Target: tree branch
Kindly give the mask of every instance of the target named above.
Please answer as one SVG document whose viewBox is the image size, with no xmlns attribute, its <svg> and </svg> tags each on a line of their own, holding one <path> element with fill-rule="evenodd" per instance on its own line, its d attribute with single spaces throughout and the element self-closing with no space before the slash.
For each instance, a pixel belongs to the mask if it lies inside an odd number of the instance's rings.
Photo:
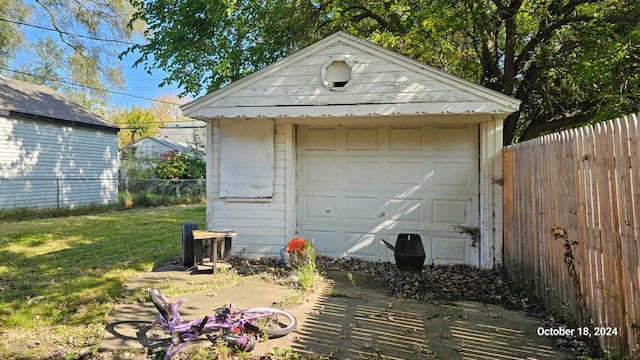
<svg viewBox="0 0 640 360">
<path fill-rule="evenodd" d="M 525 141 L 537 137 L 546 132 L 553 131 L 557 131 L 567 127 L 581 124 L 590 121 L 593 117 L 592 109 L 595 103 L 588 101 L 579 103 L 575 107 L 577 110 L 570 114 L 562 113 L 560 109 L 553 114 L 550 114 L 544 118 L 539 120 L 534 120 L 524 131 L 518 141 Z"/>
<path fill-rule="evenodd" d="M 368 18 L 374 20 L 379 24 L 385 29 L 389 29 L 388 24 L 381 16 L 375 14 L 368 9 L 361 5 L 356 5 L 346 9 L 345 12 L 352 10 L 361 10 L 362 13 L 355 15 L 351 17 L 351 21 L 358 22 Z"/>
<path fill-rule="evenodd" d="M 550 37 L 553 32 L 562 27 L 577 22 L 586 22 L 595 18 L 591 16 L 582 15 L 582 16 L 567 18 L 552 24 L 548 27 L 539 30 L 536 35 L 533 35 L 531 39 L 524 47 L 515 61 L 516 68 L 521 68 L 524 63 L 530 60 L 534 53 L 535 48 Z"/>
</svg>

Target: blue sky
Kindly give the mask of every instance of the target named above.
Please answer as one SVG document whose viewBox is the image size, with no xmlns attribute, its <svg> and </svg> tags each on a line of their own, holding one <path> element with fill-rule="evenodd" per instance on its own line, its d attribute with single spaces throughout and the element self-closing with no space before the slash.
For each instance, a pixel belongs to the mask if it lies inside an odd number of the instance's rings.
<svg viewBox="0 0 640 360">
<path fill-rule="evenodd" d="M 131 67 L 133 63 L 137 58 L 137 54 L 130 54 L 122 60 L 126 82 L 124 90 L 119 91 L 130 96 L 112 94 L 111 99 L 111 104 L 128 109 L 134 106 L 146 108 L 150 106 L 153 101 L 142 98 L 147 98 L 154 99 L 161 95 L 176 95 L 181 92 L 175 84 L 168 87 L 159 88 L 159 85 L 166 75 L 166 73 L 160 70 L 154 70 L 150 76 L 141 65 L 136 68 Z"/>
</svg>

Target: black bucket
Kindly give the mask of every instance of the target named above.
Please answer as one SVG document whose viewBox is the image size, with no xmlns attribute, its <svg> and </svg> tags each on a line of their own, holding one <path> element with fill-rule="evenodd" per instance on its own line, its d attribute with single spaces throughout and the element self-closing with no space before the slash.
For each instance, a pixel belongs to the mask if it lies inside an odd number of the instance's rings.
<svg viewBox="0 0 640 360">
<path fill-rule="evenodd" d="M 394 249 L 394 256 L 397 268 L 403 271 L 421 271 L 423 267 L 426 257 L 423 244 L 419 234 L 406 234 L 399 234 Z"/>
</svg>

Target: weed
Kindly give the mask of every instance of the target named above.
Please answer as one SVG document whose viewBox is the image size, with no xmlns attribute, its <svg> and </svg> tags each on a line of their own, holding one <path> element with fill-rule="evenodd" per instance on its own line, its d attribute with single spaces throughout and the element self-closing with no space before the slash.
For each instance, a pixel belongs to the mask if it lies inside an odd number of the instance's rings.
<svg viewBox="0 0 640 360">
<path fill-rule="evenodd" d="M 355 294 L 351 294 L 338 291 L 334 289 L 330 289 L 329 296 L 339 298 L 337 297 L 346 298 L 357 299 L 361 299 L 363 298 L 363 294 L 359 292 Z"/>
<path fill-rule="evenodd" d="M 281 349 L 283 348 L 273 348 L 270 352 L 272 356 L 274 356 L 281 360 L 301 360 L 300 355 L 296 353 L 293 349 L 289 348 Z"/>
<path fill-rule="evenodd" d="M 319 273 L 316 266 L 316 258 L 315 247 L 311 246 L 306 246 L 303 250 L 302 255 L 296 258 L 296 259 L 293 263 L 293 267 L 297 276 L 299 277 L 299 283 L 304 292 L 312 291 L 321 280 L 322 278 Z"/>
<path fill-rule="evenodd" d="M 347 275 L 348 280 L 350 281 L 353 287 L 356 287 L 356 282 L 355 278 L 352 273 L 348 272 Z"/>
</svg>

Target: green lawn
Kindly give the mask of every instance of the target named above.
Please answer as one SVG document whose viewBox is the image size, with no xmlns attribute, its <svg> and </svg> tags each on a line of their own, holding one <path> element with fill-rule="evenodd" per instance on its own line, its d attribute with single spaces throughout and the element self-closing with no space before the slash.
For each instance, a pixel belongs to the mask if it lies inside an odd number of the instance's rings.
<svg viewBox="0 0 640 360">
<path fill-rule="evenodd" d="M 8 347 L 26 333 L 37 333 L 42 339 L 37 341 L 50 340 L 52 344 L 63 342 L 72 343 L 79 347 L 97 345 L 102 337 L 108 314 L 117 302 L 134 301 L 140 294 L 129 293 L 123 286 L 126 280 L 137 273 L 150 271 L 155 266 L 180 257 L 182 222 L 195 222 L 204 228 L 205 220 L 205 206 L 174 206 L 140 210 L 114 211 L 99 214 L 24 221 L 0 221 L 0 336 L 0 359 L 16 353 Z"/>
</svg>

